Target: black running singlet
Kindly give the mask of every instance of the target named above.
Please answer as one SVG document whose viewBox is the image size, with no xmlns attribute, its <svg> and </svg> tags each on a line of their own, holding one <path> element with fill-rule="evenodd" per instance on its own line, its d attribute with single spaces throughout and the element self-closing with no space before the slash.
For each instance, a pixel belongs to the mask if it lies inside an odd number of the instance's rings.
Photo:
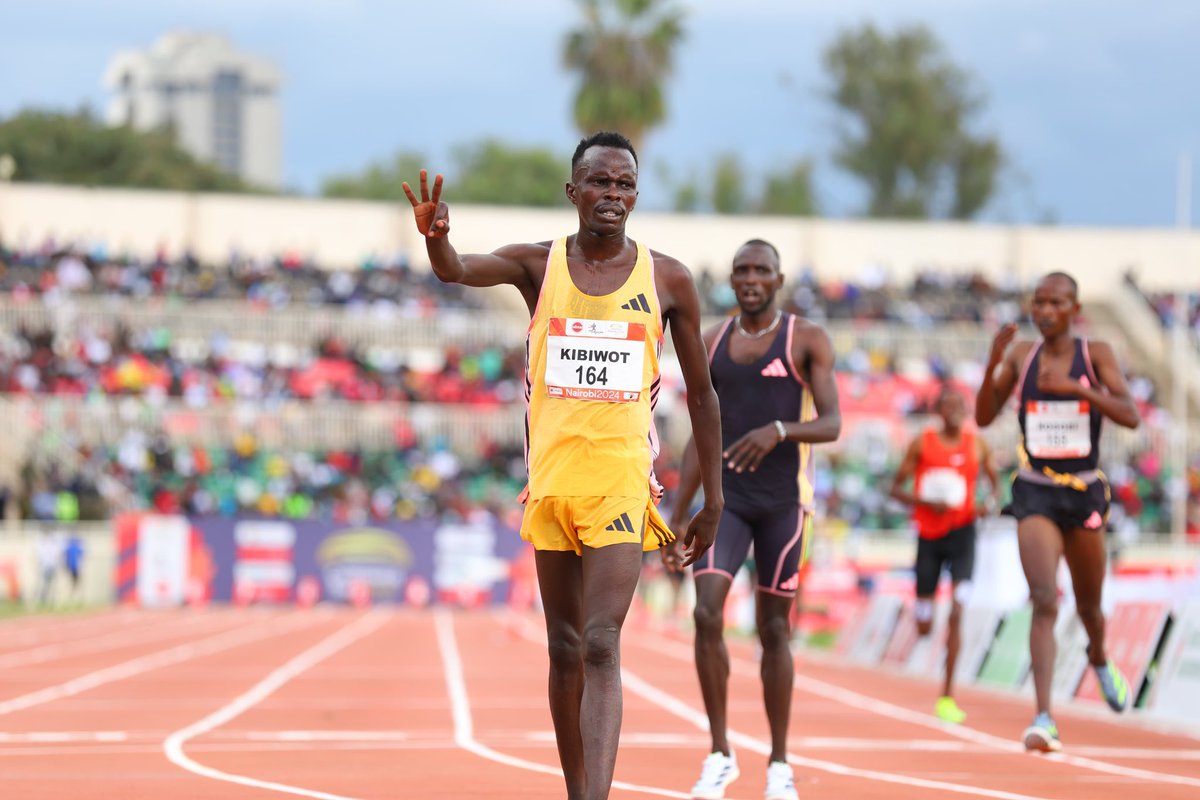
<svg viewBox="0 0 1200 800">
<path fill-rule="evenodd" d="M 1030 351 L 1022 370 L 1020 388 L 1018 418 L 1021 430 L 1020 461 L 1035 471 L 1042 472 L 1044 467 L 1056 473 L 1079 473 L 1097 469 L 1099 461 L 1099 447 L 1102 413 L 1085 400 L 1075 397 L 1047 393 L 1038 390 L 1037 381 L 1042 345 L 1040 341 Z M 1087 387 L 1100 387 L 1099 382 L 1092 366 L 1086 339 L 1076 338 L 1074 342 L 1075 349 L 1069 375 Z"/>
<path fill-rule="evenodd" d="M 734 331 L 731 317 L 719 332 L 709 352 L 711 378 L 720 402 L 723 450 L 749 431 L 775 421 L 808 421 L 816 417 L 812 395 L 790 356 L 796 318 L 786 312 L 766 354 L 749 364 L 738 364 L 729 357 L 729 339 Z M 813 464 L 810 444 L 784 442 L 767 454 L 754 472 L 736 473 L 723 463 L 723 488 L 726 507 L 732 510 L 776 509 L 791 505 L 811 506 L 813 497 Z"/>
</svg>

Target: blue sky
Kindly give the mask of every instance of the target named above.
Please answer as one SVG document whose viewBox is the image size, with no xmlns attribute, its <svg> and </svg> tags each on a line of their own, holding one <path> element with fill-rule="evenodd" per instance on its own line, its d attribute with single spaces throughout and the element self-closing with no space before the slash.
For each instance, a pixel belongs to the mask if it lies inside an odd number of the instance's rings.
<svg viewBox="0 0 1200 800">
<path fill-rule="evenodd" d="M 840 29 L 870 20 L 887 29 L 916 21 L 932 27 L 955 62 L 974 73 L 989 98 L 982 125 L 998 134 L 1012 159 L 1002 192 L 987 215 L 991 220 L 1029 222 L 1051 214 L 1062 224 L 1165 226 L 1175 225 L 1177 165 L 1184 151 L 1200 162 L 1199 46 L 1200 2 L 1165 0 L 1139 6 L 1112 0 L 845 0 L 834 3 L 799 0 L 679 0 L 689 10 L 688 31 L 669 90 L 670 120 L 648 138 L 643 154 L 642 207 L 665 207 L 669 200 L 660 176 L 702 173 L 719 153 L 736 152 L 753 177 L 804 156 L 816 160 L 818 193 L 829 216 L 851 216 L 863 203 L 860 190 L 831 166 L 834 116 L 822 97 L 821 51 Z M 240 47 L 270 57 L 284 71 L 285 175 L 289 187 L 310 193 L 330 173 L 354 170 L 400 149 L 425 153 L 432 169 L 446 169 L 451 146 L 494 135 L 515 144 L 544 145 L 566 155 L 580 136 L 569 119 L 574 78 L 560 67 L 561 38 L 579 17 L 571 0 L 442 0 L 438 4 L 369 0 L 207 0 L 203 3 L 138 0 L 46 0 L 6 5 L 0 54 L 0 116 L 25 107 L 74 108 L 85 102 L 100 110 L 107 100 L 99 80 L 117 49 L 147 46 L 168 28 L 196 28 L 224 32 Z"/>
</svg>

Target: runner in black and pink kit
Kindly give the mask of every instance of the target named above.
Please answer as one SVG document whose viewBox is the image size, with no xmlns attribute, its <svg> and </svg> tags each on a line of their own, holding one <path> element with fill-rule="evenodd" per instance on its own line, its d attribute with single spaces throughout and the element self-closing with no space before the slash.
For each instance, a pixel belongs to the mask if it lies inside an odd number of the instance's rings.
<svg viewBox="0 0 1200 800">
<path fill-rule="evenodd" d="M 1111 347 L 1107 343 L 1079 338 L 1072 333 L 1072 321 L 1079 311 L 1076 280 L 1059 271 L 1046 276 L 1036 286 L 1032 306 L 1033 320 L 1042 334 L 1042 341 L 1013 343 L 1017 326 L 1004 326 L 994 339 L 976 402 L 976 422 L 981 426 L 991 424 L 1015 389 L 1018 393 L 1021 439 L 1018 448 L 1019 470 L 1012 487 L 1012 511 L 1018 522 L 1019 553 L 1029 586 L 1034 613 L 1030 634 L 1031 661 L 1038 713 L 1022 738 L 1030 750 L 1051 751 L 1061 749 L 1057 728 L 1049 712 L 1056 646 L 1054 631 L 1058 603 L 1056 579 L 1059 559 L 1064 556 L 1071 574 L 1077 612 L 1089 636 L 1088 655 L 1104 698 L 1114 711 L 1124 711 L 1131 699 L 1126 679 L 1107 656 L 1104 645 L 1105 618 L 1100 606 L 1106 556 L 1104 533 L 1109 509 L 1109 485 L 1099 466 L 1100 431 L 1104 416 L 1129 429 L 1137 427 L 1141 420 Z"/>
<path fill-rule="evenodd" d="M 724 606 L 733 579 L 752 549 L 757 570 L 756 621 L 761 644 L 764 697 L 773 746 L 768 763 L 766 800 L 794 800 L 796 796 L 791 768 L 786 762 L 786 737 L 794 678 L 789 615 L 799 581 L 799 571 L 811 523 L 812 481 L 812 443 L 835 441 L 841 428 L 831 340 L 821 327 L 775 308 L 775 297 L 783 282 L 777 249 L 763 240 L 750 240 L 736 252 L 730 278 L 741 313 L 704 332 L 713 384 L 720 401 L 724 459 L 722 486 L 726 504 L 712 550 L 693 566 L 697 598 L 694 616 L 696 631 L 695 658 L 712 738 L 712 750 L 690 795 L 695 798 L 717 800 L 740 772 L 726 736 L 726 707 L 729 661 L 723 638 Z M 673 503 L 673 522 L 685 520 L 700 480 L 691 443 L 684 454 L 679 492 Z M 675 550 L 666 547 L 662 556 L 670 569 L 678 563 Z"/>
</svg>

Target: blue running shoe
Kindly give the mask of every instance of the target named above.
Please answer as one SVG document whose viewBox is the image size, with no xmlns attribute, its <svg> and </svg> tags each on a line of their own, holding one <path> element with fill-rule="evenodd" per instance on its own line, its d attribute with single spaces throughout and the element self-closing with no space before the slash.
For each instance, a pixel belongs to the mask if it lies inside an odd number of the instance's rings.
<svg viewBox="0 0 1200 800">
<path fill-rule="evenodd" d="M 1120 713 L 1128 708 L 1130 700 L 1130 692 L 1128 683 L 1124 675 L 1112 660 L 1108 659 L 1105 664 L 1093 667 L 1102 694 L 1109 707 L 1114 711 Z"/>
<path fill-rule="evenodd" d="M 1049 714 L 1042 712 L 1037 715 L 1029 727 L 1025 729 L 1023 736 L 1024 746 L 1028 751 L 1055 752 L 1061 750 L 1061 744 L 1056 726 Z"/>
</svg>

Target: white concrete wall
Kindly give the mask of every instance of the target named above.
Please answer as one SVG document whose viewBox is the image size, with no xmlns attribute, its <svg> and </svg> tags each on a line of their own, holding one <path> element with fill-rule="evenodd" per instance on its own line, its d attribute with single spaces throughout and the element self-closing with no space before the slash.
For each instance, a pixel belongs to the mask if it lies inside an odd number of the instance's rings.
<svg viewBox="0 0 1200 800">
<path fill-rule="evenodd" d="M 751 237 L 767 238 L 780 247 L 786 273 L 811 264 L 822 278 L 857 279 L 868 265 L 882 266 L 894 280 L 905 281 L 922 268 L 979 271 L 995 279 L 1013 274 L 1025 284 L 1046 271 L 1063 269 L 1075 275 L 1088 294 L 1107 296 L 1127 269 L 1133 268 L 1146 288 L 1195 288 L 1200 278 L 1200 233 L 1167 229 L 1034 227 L 949 223 L 917 223 L 635 212 L 630 222 L 630 234 L 683 261 L 695 271 L 711 270 L 723 276 L 737 245 Z M 24 184 L 0 184 L 0 235 L 9 241 L 40 241 L 42 237 L 101 239 L 114 248 L 129 247 L 149 253 L 162 241 L 175 254 L 189 247 L 205 259 L 223 259 L 234 244 L 248 252 L 271 256 L 292 248 L 334 268 L 354 267 L 368 254 L 408 253 L 417 267 L 425 264 L 423 243 L 414 228 L 408 204 L 123 190 L 106 190 Z M 447 186 L 445 198 L 451 205 L 452 239 L 460 252 L 487 252 L 509 242 L 546 240 L 576 230 L 574 209 L 530 209 L 453 204 L 453 186 Z"/>
</svg>

